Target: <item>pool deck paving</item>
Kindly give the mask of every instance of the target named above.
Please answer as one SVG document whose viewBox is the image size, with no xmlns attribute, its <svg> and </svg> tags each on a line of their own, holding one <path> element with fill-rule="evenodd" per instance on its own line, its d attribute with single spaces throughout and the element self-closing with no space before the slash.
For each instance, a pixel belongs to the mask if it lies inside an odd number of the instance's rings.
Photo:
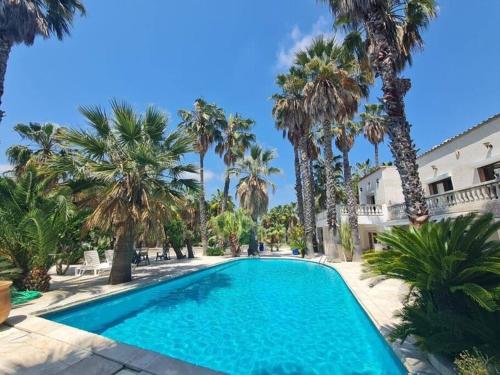
<svg viewBox="0 0 500 375">
<path fill-rule="evenodd" d="M 228 257 L 212 257 L 198 256 L 194 259 L 172 260 L 136 268 L 133 272 L 133 281 L 124 285 L 107 285 L 107 275 L 78 277 L 72 276 L 53 276 L 51 290 L 38 299 L 15 308 L 11 312 L 6 324 L 0 326 L 0 375 L 21 374 L 55 374 L 142 375 L 221 374 L 215 371 L 122 343 L 85 331 L 47 320 L 37 316 L 43 313 L 160 281 L 165 280 L 228 261 L 232 259 Z M 402 307 L 401 300 L 406 291 L 404 284 L 396 280 L 385 280 L 372 287 L 369 280 L 360 279 L 362 266 L 358 263 L 327 263 L 340 273 L 355 296 L 384 336 L 388 334 L 391 328 L 397 321 L 392 314 Z M 412 374 L 435 374 L 439 373 L 428 363 L 425 356 L 408 340 L 404 345 L 390 343 L 395 352 Z M 277 254 L 267 255 L 274 257 L 290 257 L 290 252 L 285 250 Z M 319 261 L 318 257 L 310 261 Z"/>
</svg>

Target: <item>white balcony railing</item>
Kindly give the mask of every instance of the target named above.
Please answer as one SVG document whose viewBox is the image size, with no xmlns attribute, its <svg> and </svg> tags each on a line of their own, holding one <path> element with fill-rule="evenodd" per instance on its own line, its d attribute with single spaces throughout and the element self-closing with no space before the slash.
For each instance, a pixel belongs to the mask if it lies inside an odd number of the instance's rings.
<svg viewBox="0 0 500 375">
<path fill-rule="evenodd" d="M 430 215 L 437 215 L 454 212 L 480 211 L 486 205 L 493 203 L 493 205 L 496 203 L 500 205 L 500 180 L 491 182 L 487 182 L 464 189 L 451 191 L 427 197 L 426 199 Z M 405 203 L 393 205 L 388 207 L 389 217 L 392 220 L 402 219 L 406 218 Z"/>
<path fill-rule="evenodd" d="M 383 209 L 382 205 L 374 204 L 363 204 L 357 206 L 357 215 L 360 216 L 382 216 L 383 214 Z M 341 215 L 348 215 L 347 206 L 341 206 L 340 211 Z"/>
</svg>

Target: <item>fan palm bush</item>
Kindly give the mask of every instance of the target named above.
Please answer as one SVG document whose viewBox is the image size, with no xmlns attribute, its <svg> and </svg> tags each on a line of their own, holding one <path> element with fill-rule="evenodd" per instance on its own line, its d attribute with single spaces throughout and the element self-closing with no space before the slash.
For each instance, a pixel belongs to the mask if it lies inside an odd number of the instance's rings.
<svg viewBox="0 0 500 375">
<path fill-rule="evenodd" d="M 269 201 L 268 185 L 274 192 L 275 186 L 269 177 L 281 173 L 280 169 L 269 165 L 276 157 L 275 151 L 262 149 L 260 146 L 255 145 L 251 147 L 249 156 L 239 160 L 230 172 L 242 177 L 237 186 L 236 194 L 240 202 L 240 207 L 247 211 L 256 225 L 258 219 L 267 212 Z M 251 231 L 249 249 L 249 254 L 253 254 L 257 253 L 257 244 L 255 236 L 255 227 Z"/>
<path fill-rule="evenodd" d="M 227 241 L 229 244 L 232 256 L 236 257 L 240 255 L 241 238 L 254 224 L 252 220 L 241 208 L 233 212 L 226 211 L 212 218 L 210 224 L 213 230 L 222 241 Z"/>
<path fill-rule="evenodd" d="M 60 40 L 69 33 L 76 13 L 85 14 L 85 9 L 83 3 L 77 0 L 3 0 L 0 3 L 0 105 L 4 90 L 4 82 L 8 60 L 11 50 L 14 45 L 23 43 L 31 46 L 38 35 L 47 38 L 54 35 Z M 3 116 L 3 111 L 0 111 L 0 122 Z"/>
<path fill-rule="evenodd" d="M 379 235 L 377 239 L 390 248 L 386 251 L 366 254 L 364 258 L 368 275 L 400 279 L 410 285 L 410 292 L 402 310 L 399 314 L 401 321 L 393 332 L 392 337 L 404 340 L 410 335 L 414 336 L 418 345 L 425 350 L 443 354 L 452 357 L 464 350 L 475 348 L 486 354 L 500 353 L 500 255 L 500 242 L 490 238 L 500 229 L 500 222 L 494 222 L 492 214 L 478 215 L 473 214 L 439 222 L 428 222 L 420 228 L 395 228 Z"/>
<path fill-rule="evenodd" d="M 66 174 L 70 178 L 67 183 L 76 191 L 86 195 L 85 201 L 91 201 L 94 209 L 86 222 L 85 228 L 89 229 L 98 227 L 104 231 L 113 230 L 115 238 L 113 263 L 109 280 L 111 285 L 131 281 L 131 265 L 134 243 L 142 235 L 146 234 L 149 239 L 163 240 L 165 235 L 163 225 L 166 219 L 172 216 L 188 191 L 198 189 L 198 183 L 193 179 L 183 177 L 197 171 L 194 166 L 183 162 L 184 155 L 192 150 L 192 139 L 181 130 L 167 134 L 167 118 L 164 113 L 153 107 L 149 107 L 143 115 L 137 114 L 129 104 L 113 101 L 111 106 L 114 115 L 110 118 L 102 107 L 82 107 L 80 110 L 87 120 L 91 130 L 66 129 L 60 136 L 66 148 L 67 153 L 52 158 L 48 163 L 48 170 L 55 174 Z"/>
<path fill-rule="evenodd" d="M 67 240 L 67 233 L 74 223 L 74 209 L 68 189 L 61 188 L 55 189 L 49 189 L 47 179 L 43 179 L 32 166 L 28 169 L 15 180 L 6 177 L 0 178 L 0 256 L 6 257 L 21 271 L 23 278 L 22 287 L 27 289 L 44 291 L 48 290 L 50 278 L 47 273 L 55 259 L 53 255 L 58 253 Z"/>
</svg>

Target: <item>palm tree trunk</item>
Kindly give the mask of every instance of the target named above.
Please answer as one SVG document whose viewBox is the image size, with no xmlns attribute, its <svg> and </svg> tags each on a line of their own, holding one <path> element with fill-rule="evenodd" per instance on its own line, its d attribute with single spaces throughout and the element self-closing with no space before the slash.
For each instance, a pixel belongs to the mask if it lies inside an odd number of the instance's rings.
<svg viewBox="0 0 500 375">
<path fill-rule="evenodd" d="M 344 176 L 347 199 L 347 205 L 349 226 L 351 227 L 351 232 L 353 243 L 353 260 L 358 261 L 361 259 L 361 250 L 359 234 L 357 211 L 357 204 L 355 196 L 352 185 L 351 169 L 350 166 L 348 151 L 344 148 L 342 151 L 343 158 L 343 162 Z"/>
<path fill-rule="evenodd" d="M 375 167 L 378 167 L 379 165 L 379 150 L 378 143 L 375 143 L 374 146 L 374 155 L 375 163 Z"/>
<path fill-rule="evenodd" d="M 225 212 L 227 208 L 227 204 L 228 200 L 230 183 L 230 177 L 228 172 L 226 169 L 226 173 L 225 180 L 223 194 L 223 199 L 221 207 L 221 213 L 223 213 Z"/>
<path fill-rule="evenodd" d="M 0 108 L 1 108 L 3 93 L 4 95 L 4 82 L 7 68 L 7 64 L 11 49 L 12 43 L 1 38 L 0 39 Z M 4 115 L 4 111 L 0 110 L 0 123 Z"/>
<path fill-rule="evenodd" d="M 300 141 L 300 164 L 303 184 L 304 202 L 304 228 L 306 244 L 306 251 L 308 255 L 314 255 L 314 249 L 313 245 L 314 235 L 314 229 L 315 225 L 314 220 L 314 207 L 311 203 L 314 201 L 313 192 L 313 185 L 311 184 L 312 172 L 310 168 L 309 156 L 307 150 L 307 137 L 302 137 Z"/>
<path fill-rule="evenodd" d="M 131 265 L 134 249 L 134 231 L 133 222 L 130 220 L 126 220 L 118 225 L 116 231 L 116 238 L 112 266 L 109 278 L 108 283 L 113 285 L 131 281 Z"/>
<path fill-rule="evenodd" d="M 301 174 L 300 167 L 300 162 L 298 146 L 294 146 L 294 156 L 295 176 L 296 178 L 295 187 L 297 198 L 297 208 L 299 220 L 301 225 L 304 225 L 304 213 L 303 194 Z"/>
<path fill-rule="evenodd" d="M 332 143 L 332 135 L 330 122 L 323 122 L 323 147 L 325 162 L 326 184 L 327 212 L 327 222 L 330 230 L 336 230 L 336 205 L 335 182 L 334 159 Z"/>
<path fill-rule="evenodd" d="M 208 246 L 207 223 L 205 202 L 204 181 L 204 153 L 199 153 L 200 161 L 200 193 L 199 197 L 200 215 L 200 228 L 202 244 L 203 251 L 203 255 L 207 255 Z"/>
<path fill-rule="evenodd" d="M 252 218 L 254 222 L 254 224 L 250 230 L 250 235 L 248 253 L 249 256 L 258 254 L 258 246 L 256 237 L 257 219 L 258 218 Z"/>
<path fill-rule="evenodd" d="M 316 222 L 316 209 L 314 193 L 314 180 L 312 170 L 313 172 L 313 160 L 310 154 L 309 157 L 309 169 L 311 172 L 309 176 L 310 184 L 312 190 L 311 191 L 310 199 L 311 203 L 312 211 L 311 213 L 313 226 L 313 249 L 314 253 L 320 252 L 319 251 L 319 245 L 317 237 Z"/>
<path fill-rule="evenodd" d="M 429 213 L 418 171 L 418 166 L 416 162 L 416 149 L 410 135 L 410 126 L 406 118 L 404 103 L 404 96 L 411 86 L 410 80 L 399 78 L 396 65 L 397 53 L 394 48 L 388 43 L 386 25 L 382 15 L 376 11 L 370 11 L 366 21 L 366 28 L 373 46 L 373 51 L 370 57 L 377 73 L 381 76 L 382 82 L 383 100 L 388 119 L 387 130 L 390 140 L 390 148 L 401 179 L 403 194 L 405 199 L 406 211 L 411 224 L 418 226 L 429 220 Z"/>
<path fill-rule="evenodd" d="M 185 240 L 185 243 L 187 248 L 188 258 L 194 258 L 193 246 L 192 245 L 191 238 L 189 238 Z"/>
</svg>

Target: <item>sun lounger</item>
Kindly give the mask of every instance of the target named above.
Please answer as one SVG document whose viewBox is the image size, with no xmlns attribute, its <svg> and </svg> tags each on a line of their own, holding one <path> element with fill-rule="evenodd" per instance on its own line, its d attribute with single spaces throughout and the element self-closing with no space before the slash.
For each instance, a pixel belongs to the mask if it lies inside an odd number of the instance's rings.
<svg viewBox="0 0 500 375">
<path fill-rule="evenodd" d="M 75 269 L 75 274 L 81 276 L 87 271 L 93 271 L 94 275 L 98 275 L 102 271 L 106 271 L 111 269 L 111 265 L 106 262 L 102 263 L 100 261 L 98 252 L 95 250 L 90 251 L 84 251 L 84 265 L 80 266 Z"/>
</svg>

